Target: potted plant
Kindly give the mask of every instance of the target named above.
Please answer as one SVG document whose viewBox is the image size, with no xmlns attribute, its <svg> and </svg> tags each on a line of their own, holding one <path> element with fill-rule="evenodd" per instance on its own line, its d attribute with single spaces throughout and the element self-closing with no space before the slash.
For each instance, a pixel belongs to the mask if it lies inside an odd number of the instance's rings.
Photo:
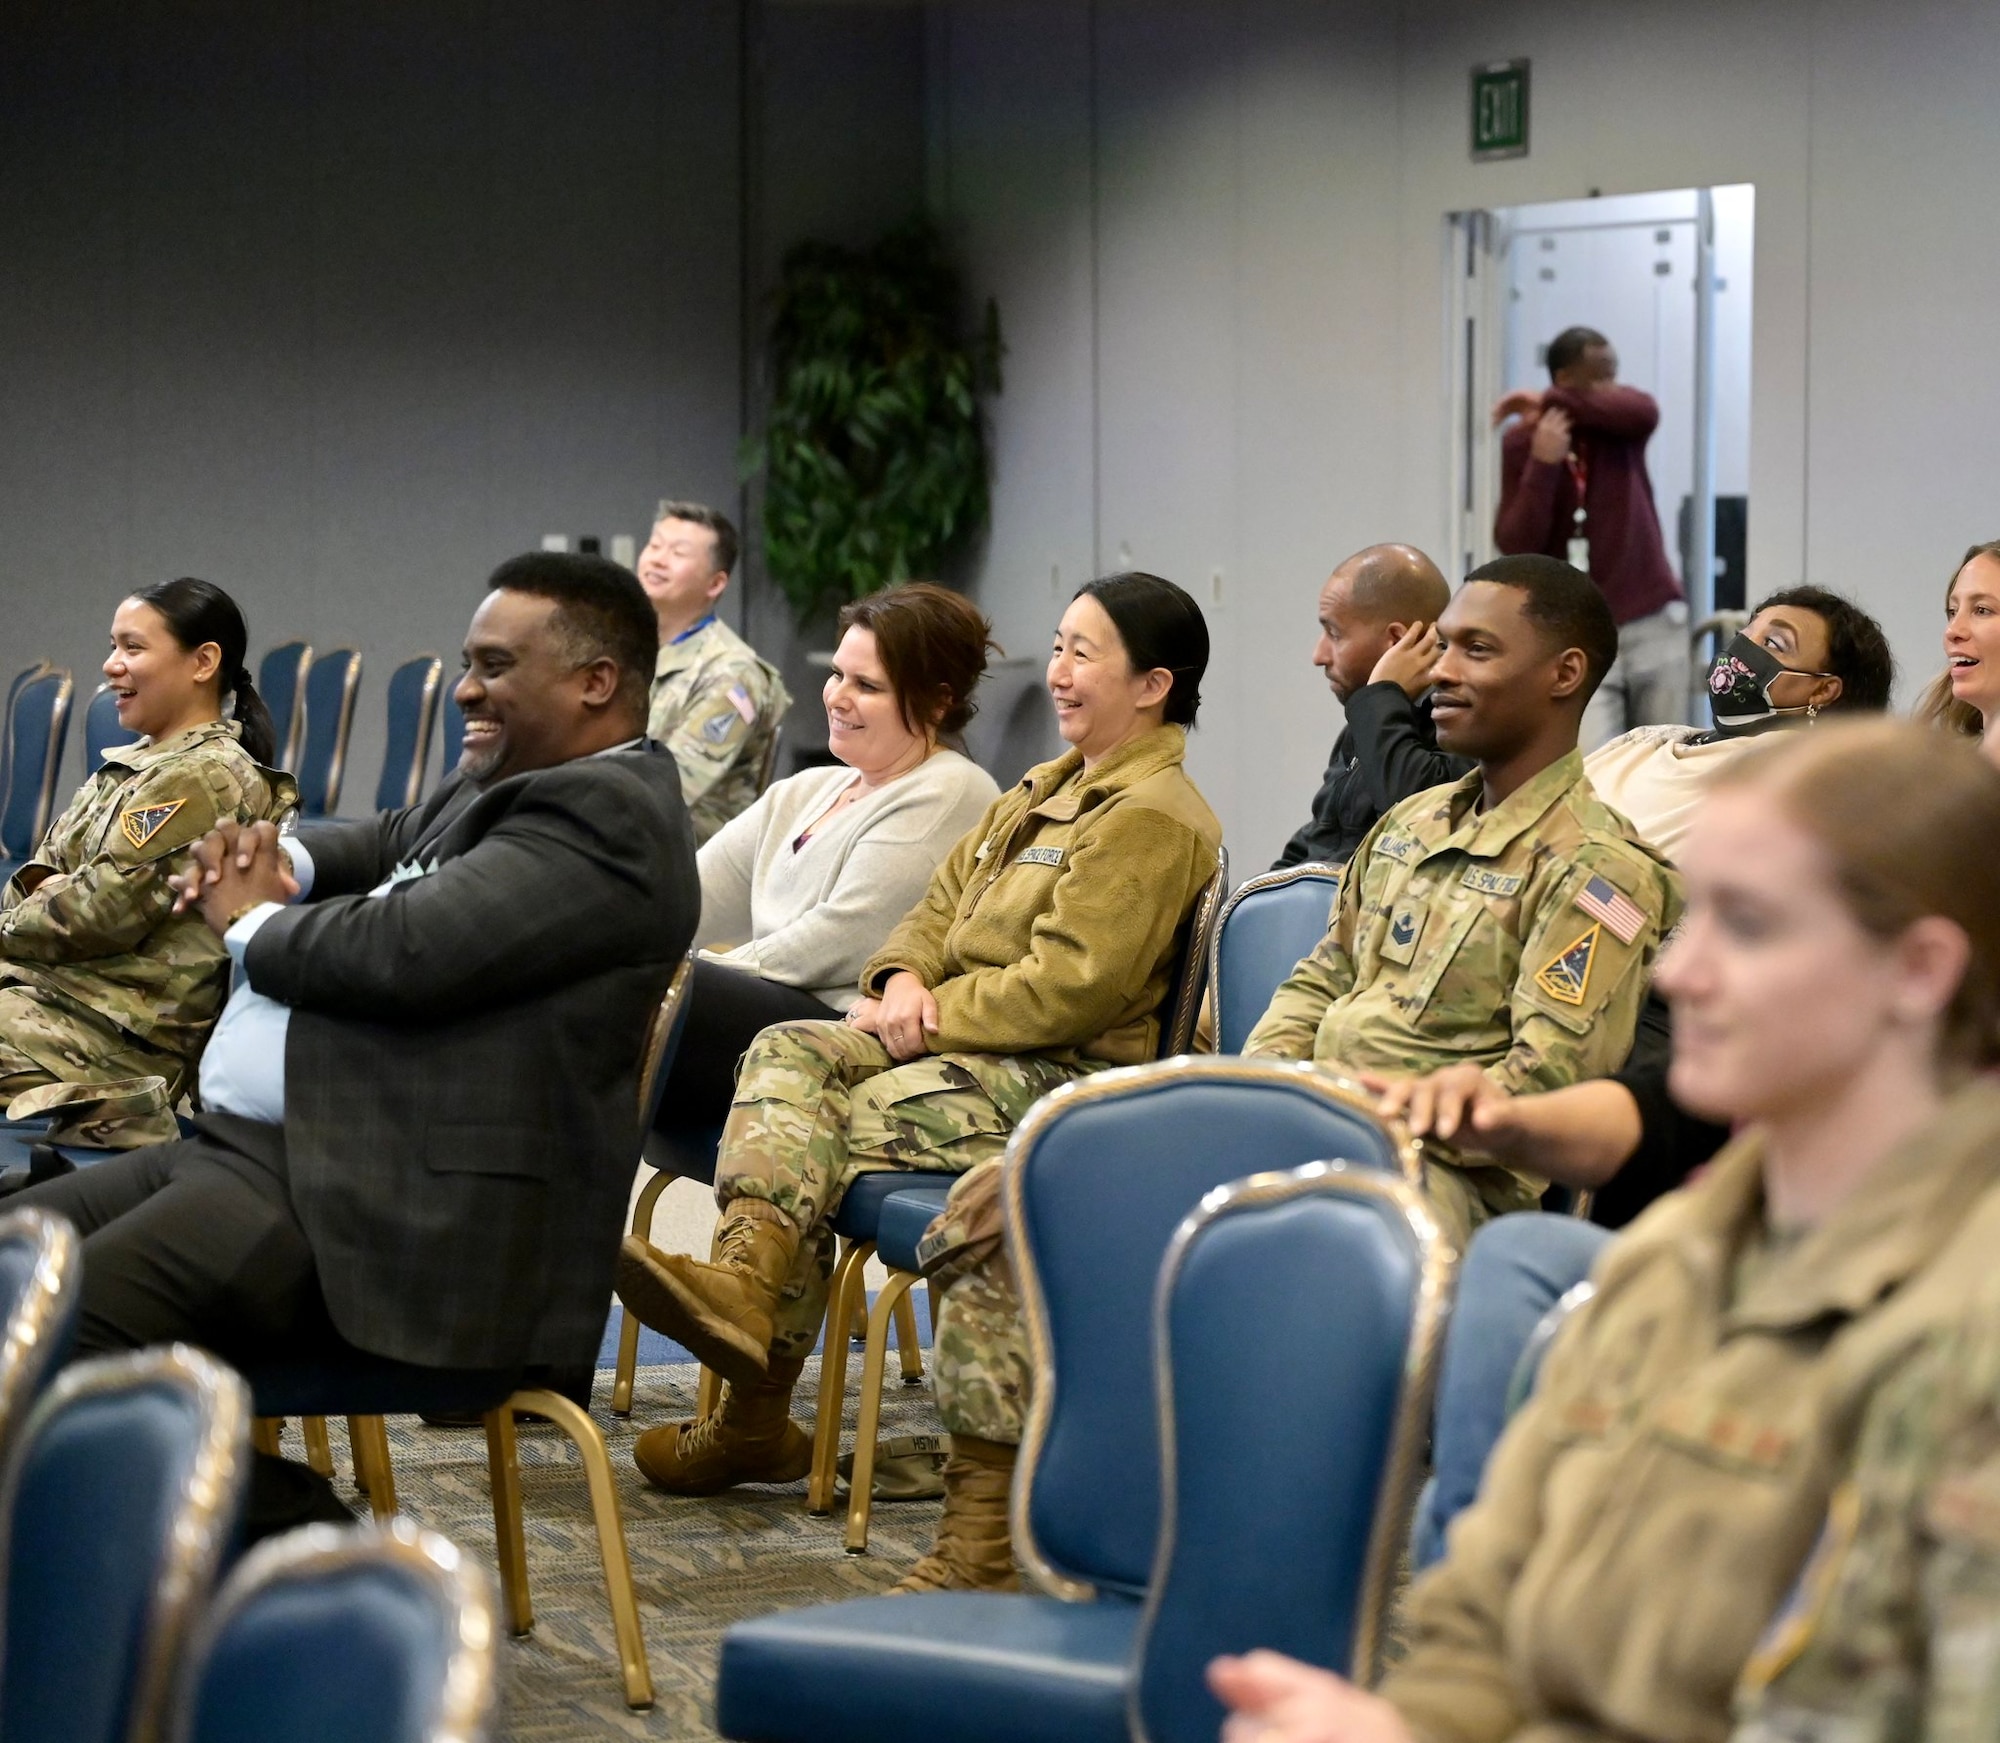
<svg viewBox="0 0 2000 1743">
<path fill-rule="evenodd" d="M 918 218 L 861 250 L 810 241 L 791 249 L 782 266 L 771 335 L 773 385 L 763 433 L 743 446 L 744 476 L 763 475 L 763 552 L 766 568 L 803 625 L 823 610 L 903 579 L 937 576 L 984 529 L 989 509 L 989 462 L 979 396 L 1000 391 L 998 311 L 989 299 L 979 332 L 964 332 L 959 278 L 933 225 Z"/>
</svg>

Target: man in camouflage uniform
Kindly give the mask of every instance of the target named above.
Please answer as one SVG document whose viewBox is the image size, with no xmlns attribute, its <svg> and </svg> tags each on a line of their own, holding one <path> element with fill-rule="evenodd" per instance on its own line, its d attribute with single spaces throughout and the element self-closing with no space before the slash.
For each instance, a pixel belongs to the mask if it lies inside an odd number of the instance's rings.
<svg viewBox="0 0 2000 1743">
<path fill-rule="evenodd" d="M 713 605 L 727 586 L 737 557 L 737 536 L 731 523 L 716 511 L 694 503 L 664 503 L 636 570 L 658 616 L 660 641 L 648 720 L 648 736 L 672 751 L 698 846 L 753 802 L 761 790 L 765 764 L 790 698 L 777 672 L 714 614 Z"/>
<path fill-rule="evenodd" d="M 1404 800 L 1374 827 L 1349 866 L 1328 934 L 1280 988 L 1245 1044 L 1246 1054 L 1310 1060 L 1341 1072 L 1402 1076 L 1462 1063 L 1480 1064 L 1510 1092 L 1545 1091 L 1614 1071 L 1629 1053 L 1654 954 L 1682 907 L 1677 873 L 1591 792 L 1576 745 L 1582 711 L 1617 646 L 1602 598 L 1578 571 L 1547 557 L 1506 557 L 1473 572 L 1438 625 L 1445 643 L 1433 694 L 1440 746 L 1480 762 L 1461 782 Z M 1425 1186 L 1447 1230 L 1461 1244 L 1487 1216 L 1536 1204 L 1544 1182 L 1431 1145 Z"/>
<path fill-rule="evenodd" d="M 128 1148 L 178 1137 L 171 1109 L 183 1093 L 226 995 L 230 958 L 197 914 L 174 915 L 169 876 L 185 868 L 188 849 L 222 821 L 277 820 L 295 808 L 298 794 L 291 777 L 259 767 L 241 747 L 234 724 L 218 720 L 152 743 L 114 748 L 8 886 L 0 910 L 0 1103 L 26 1115 L 54 1111 L 60 1140 Z"/>
</svg>

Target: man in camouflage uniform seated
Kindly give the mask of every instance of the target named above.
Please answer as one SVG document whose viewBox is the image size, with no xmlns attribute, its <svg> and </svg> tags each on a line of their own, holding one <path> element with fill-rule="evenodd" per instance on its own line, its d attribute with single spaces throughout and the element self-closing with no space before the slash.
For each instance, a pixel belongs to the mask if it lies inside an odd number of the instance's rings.
<svg viewBox="0 0 2000 1743">
<path fill-rule="evenodd" d="M 713 606 L 728 584 L 737 556 L 737 534 L 726 516 L 696 503 L 663 502 L 651 537 L 637 564 L 637 573 L 658 617 L 660 648 L 651 695 L 647 735 L 674 755 L 698 846 L 757 799 L 772 742 L 791 699 L 776 670 L 714 614 Z"/>
<path fill-rule="evenodd" d="M 1576 744 L 1584 705 L 1616 653 L 1616 630 L 1588 577 L 1552 559 L 1525 555 L 1475 569 L 1444 615 L 1434 705 L 1440 747 L 1480 764 L 1465 780 L 1407 799 L 1383 817 L 1350 861 L 1329 934 L 1281 988 L 1246 1044 L 1246 1053 L 1315 1061 L 1340 1072 L 1414 1073 L 1469 1059 L 1483 1062 L 1511 1087 L 1549 1088 L 1616 1069 L 1629 1051 L 1652 957 L 1682 906 L 1676 873 L 1590 792 Z M 934 1377 L 941 1419 L 955 1439 L 1019 1445 L 1032 1372 L 1010 1263 L 999 1239 L 996 1162 L 960 1180 L 924 1248 L 944 1289 L 935 1336 Z M 1458 1242 L 1489 1213 L 1535 1204 L 1543 1183 L 1431 1150 L 1426 1183 L 1432 1203 Z M 939 1546 L 966 1584 L 986 1584 L 1012 1559 L 1004 1512 L 986 1516 Z"/>
</svg>

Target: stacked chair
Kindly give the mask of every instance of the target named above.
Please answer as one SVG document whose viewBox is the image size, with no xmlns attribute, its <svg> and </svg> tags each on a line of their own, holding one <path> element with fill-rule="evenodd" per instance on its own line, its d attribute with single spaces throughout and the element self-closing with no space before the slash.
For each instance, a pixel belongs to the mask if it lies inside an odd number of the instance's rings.
<svg viewBox="0 0 2000 1743">
<path fill-rule="evenodd" d="M 277 767 L 290 773 L 296 769 L 304 707 L 304 691 L 314 655 L 311 646 L 303 641 L 294 640 L 272 649 L 260 661 L 255 685 L 273 721 Z"/>
<path fill-rule="evenodd" d="M 193 1645 L 170 1738 L 179 1743 L 468 1743 L 484 1734 L 495 1703 L 494 1621 L 489 1579 L 447 1540 L 399 1519 L 355 1530 L 316 1525 L 261 1544 L 233 1570 Z"/>
<path fill-rule="evenodd" d="M 455 686 L 446 684 L 443 697 L 439 779 L 440 783 L 451 774 L 456 767 L 463 750 L 464 718 L 455 698 Z"/>
<path fill-rule="evenodd" d="M 359 652 L 342 648 L 312 661 L 304 680 L 303 719 L 296 762 L 292 767 L 299 784 L 301 815 L 308 817 L 331 816 L 338 807 L 362 664 Z"/>
<path fill-rule="evenodd" d="M 1004 1168 L 1007 1232 L 1034 1352 L 1035 1390 L 1013 1491 L 1013 1540 L 1040 1593 L 941 1593 L 857 1600 L 740 1623 L 724 1638 L 717 1694 L 718 1728 L 731 1738 L 797 1743 L 983 1743 L 1013 1738 L 1213 1740 L 1221 1716 L 1198 1679 L 1212 1653 L 1270 1644 L 1367 1679 L 1374 1671 L 1428 1417 L 1432 1362 L 1456 1257 L 1421 1200 L 1415 1146 L 1373 1118 L 1366 1096 L 1303 1065 L 1183 1058 L 1085 1078 L 1045 1097 L 1014 1136 Z"/>
<path fill-rule="evenodd" d="M 23 670 L 12 682 L 8 699 L 5 792 L 0 797 L 0 884 L 34 854 L 52 819 L 73 688 L 71 674 L 44 661 Z"/>
<path fill-rule="evenodd" d="M 416 804 L 422 795 L 442 685 L 443 664 L 438 656 L 425 654 L 405 662 L 392 673 L 388 687 L 387 737 L 383 768 L 374 797 L 377 811 L 399 810 Z"/>
</svg>

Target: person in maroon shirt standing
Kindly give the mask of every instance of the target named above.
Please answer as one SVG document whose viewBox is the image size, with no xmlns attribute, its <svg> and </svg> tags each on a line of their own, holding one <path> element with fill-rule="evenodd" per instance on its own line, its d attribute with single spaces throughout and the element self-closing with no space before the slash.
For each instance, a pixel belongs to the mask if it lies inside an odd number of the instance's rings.
<svg viewBox="0 0 2000 1743">
<path fill-rule="evenodd" d="M 1493 409 L 1495 425 L 1519 418 L 1502 438 L 1502 488 L 1495 529 L 1497 547 L 1504 554 L 1542 553 L 1586 569 L 1605 595 L 1619 629 L 1619 656 L 1587 709 L 1580 737 L 1586 751 L 1636 726 L 1686 720 L 1690 687 L 1687 607 L 1683 589 L 1666 554 L 1645 459 L 1645 447 L 1659 420 L 1659 405 L 1649 394 L 1616 384 L 1617 356 L 1603 334 L 1573 326 L 1550 343 L 1546 357 L 1553 385 L 1548 390 L 1518 389 L 1504 396 Z"/>
</svg>

